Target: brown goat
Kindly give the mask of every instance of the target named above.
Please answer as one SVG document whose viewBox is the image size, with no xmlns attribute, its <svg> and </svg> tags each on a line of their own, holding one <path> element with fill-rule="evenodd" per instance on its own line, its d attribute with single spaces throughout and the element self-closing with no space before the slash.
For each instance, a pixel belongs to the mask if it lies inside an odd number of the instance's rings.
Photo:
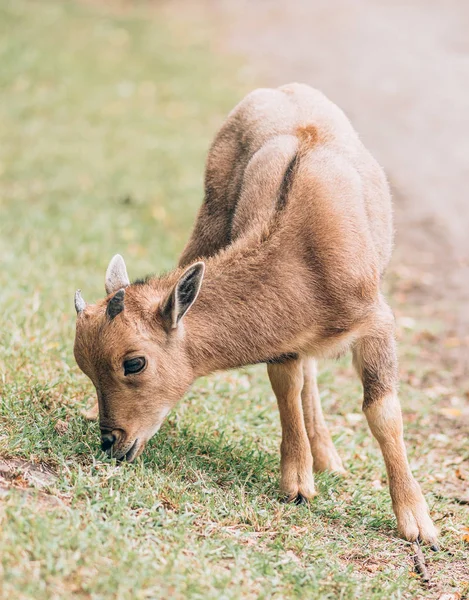
<svg viewBox="0 0 469 600">
<path fill-rule="evenodd" d="M 316 358 L 335 356 L 352 346 L 354 363 L 364 385 L 363 411 L 384 455 L 399 533 L 408 540 L 424 539 L 434 545 L 438 537 L 423 496 L 409 469 L 404 443 L 401 410 L 397 395 L 397 369 L 393 316 L 380 291 L 380 280 L 391 255 L 393 230 L 390 193 L 383 171 L 365 148 L 343 112 L 319 92 L 305 85 L 294 84 L 275 89 L 260 89 L 249 94 L 229 115 L 209 151 L 205 183 L 205 197 L 192 235 L 180 259 L 180 268 L 168 275 L 130 283 L 123 259 L 115 255 L 106 271 L 106 299 L 88 306 L 77 291 L 75 303 L 78 314 L 75 347 L 76 362 L 92 381 L 97 391 L 103 447 L 119 459 L 134 460 L 161 425 L 165 417 L 197 377 L 216 371 L 265 361 L 278 404 L 282 428 L 281 459 L 281 488 L 290 500 L 300 502 L 316 495 L 312 470 L 345 472 L 333 444 L 322 413 L 316 380 Z"/>
</svg>

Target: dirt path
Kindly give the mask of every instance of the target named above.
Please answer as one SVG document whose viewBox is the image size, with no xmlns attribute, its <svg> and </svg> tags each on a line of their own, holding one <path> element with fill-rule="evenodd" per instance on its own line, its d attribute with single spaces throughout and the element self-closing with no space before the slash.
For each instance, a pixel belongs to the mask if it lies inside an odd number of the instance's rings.
<svg viewBox="0 0 469 600">
<path fill-rule="evenodd" d="M 463 0 L 395 2 L 391 0 L 367 0 L 326 2 L 305 0 L 277 0 L 261 1 L 205 0 L 204 8 L 223 25 L 222 46 L 246 57 L 255 72 L 256 84 L 275 85 L 294 80 L 303 81 L 321 89 L 349 115 L 367 145 L 386 169 L 394 190 L 397 236 L 393 270 L 401 277 L 414 305 L 430 314 L 444 315 L 448 330 L 459 338 L 458 371 L 465 370 L 469 321 L 466 309 L 469 297 L 469 197 L 469 4 Z M 453 351 L 447 358 L 450 363 L 456 358 Z"/>
</svg>

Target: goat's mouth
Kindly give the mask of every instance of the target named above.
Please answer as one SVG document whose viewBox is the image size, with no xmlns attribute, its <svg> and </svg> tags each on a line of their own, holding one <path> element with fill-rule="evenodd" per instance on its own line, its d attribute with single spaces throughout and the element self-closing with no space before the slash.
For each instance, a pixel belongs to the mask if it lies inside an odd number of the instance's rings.
<svg viewBox="0 0 469 600">
<path fill-rule="evenodd" d="M 117 459 L 121 462 L 129 462 L 129 463 L 133 462 L 143 448 L 140 448 L 141 444 L 139 444 L 139 438 L 136 438 L 134 442 L 130 448 L 123 454 Z"/>
<path fill-rule="evenodd" d="M 106 452 L 110 458 L 114 458 L 119 462 L 127 462 L 131 463 L 138 457 L 145 447 L 145 443 L 141 443 L 137 437 L 130 446 L 127 445 L 122 449 L 117 450 L 112 447 L 106 450 Z"/>
</svg>

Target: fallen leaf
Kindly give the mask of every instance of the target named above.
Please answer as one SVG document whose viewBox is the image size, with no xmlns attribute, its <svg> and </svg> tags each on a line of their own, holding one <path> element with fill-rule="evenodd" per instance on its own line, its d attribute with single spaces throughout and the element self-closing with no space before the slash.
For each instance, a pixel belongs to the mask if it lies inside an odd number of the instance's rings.
<svg viewBox="0 0 469 600">
<path fill-rule="evenodd" d="M 461 416 L 462 412 L 460 409 L 451 407 L 444 407 L 439 409 L 440 414 L 441 414 L 449 418 L 456 418 Z"/>
<path fill-rule="evenodd" d="M 80 411 L 86 420 L 97 420 L 99 412 L 98 403 L 96 403 L 89 409 L 82 410 Z"/>
<path fill-rule="evenodd" d="M 70 424 L 66 421 L 59 419 L 56 423 L 54 427 L 55 431 L 61 436 L 65 434 L 67 432 L 69 425 Z"/>
<path fill-rule="evenodd" d="M 431 332 L 427 330 L 423 330 L 423 331 L 417 333 L 415 337 L 415 341 L 418 342 L 433 342 L 437 340 L 438 339 L 436 335 Z"/>
<path fill-rule="evenodd" d="M 461 346 L 462 343 L 460 338 L 453 336 L 455 337 L 448 337 L 444 342 L 444 346 L 447 348 L 455 348 Z"/>
<path fill-rule="evenodd" d="M 451 593 L 445 593 L 441 595 L 438 599 L 439 600 L 460 600 L 461 596 L 462 595 L 458 592 L 453 592 Z"/>
<path fill-rule="evenodd" d="M 462 530 L 462 537 L 463 541 L 469 543 L 469 527 L 463 527 Z"/>
<path fill-rule="evenodd" d="M 368 572 L 373 573 L 374 573 L 380 569 L 380 567 L 378 564 L 374 563 L 370 563 L 366 565 L 365 564 L 365 568 Z"/>
</svg>

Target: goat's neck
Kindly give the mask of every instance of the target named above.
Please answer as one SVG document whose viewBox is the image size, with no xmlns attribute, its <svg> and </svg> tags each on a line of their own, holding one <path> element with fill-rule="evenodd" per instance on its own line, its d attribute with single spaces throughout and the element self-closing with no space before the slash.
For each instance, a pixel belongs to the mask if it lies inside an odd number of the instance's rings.
<svg viewBox="0 0 469 600">
<path fill-rule="evenodd" d="M 296 350 L 288 345 L 301 331 L 303 325 L 298 317 L 301 312 L 298 305 L 305 296 L 304 286 L 298 282 L 298 265 L 294 282 L 291 277 L 288 262 L 282 257 L 280 248 L 276 248 L 268 241 L 258 247 L 227 251 L 207 261 L 204 281 L 198 298 L 184 319 L 186 348 L 196 377 L 212 372 L 261 362 Z"/>
</svg>

